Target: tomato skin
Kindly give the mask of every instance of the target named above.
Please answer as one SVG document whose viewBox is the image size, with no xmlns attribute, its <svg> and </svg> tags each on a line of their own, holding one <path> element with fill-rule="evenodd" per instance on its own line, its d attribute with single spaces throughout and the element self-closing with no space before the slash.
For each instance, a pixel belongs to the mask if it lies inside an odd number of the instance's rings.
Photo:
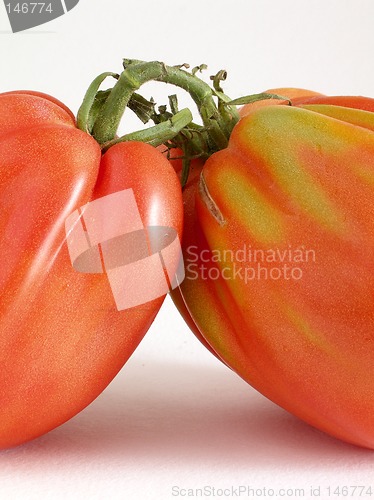
<svg viewBox="0 0 374 500">
<path fill-rule="evenodd" d="M 185 210 L 186 218 L 183 247 L 186 267 L 186 278 L 180 290 L 185 306 L 182 312 L 219 356 L 246 381 L 270 399 L 315 427 L 348 442 L 374 449 L 374 382 L 368 375 L 374 368 L 373 332 L 374 328 L 374 207 L 374 100 L 368 98 L 311 96 L 293 99 L 294 106 L 269 102 L 261 106 L 248 106 L 232 134 L 228 148 L 212 155 L 202 168 L 202 178 L 195 185 L 195 198 Z M 223 277 L 223 269 L 228 267 L 233 277 L 234 262 L 229 257 L 213 263 L 212 255 L 206 266 L 219 269 L 219 279 L 205 279 L 188 271 L 188 247 L 195 245 L 198 253 L 230 250 L 237 252 L 245 245 L 254 249 L 285 251 L 303 246 L 313 251 L 316 258 L 301 264 L 302 279 L 245 279 L 239 275 L 229 280 Z M 276 263 L 260 262 L 269 271 Z M 243 266 L 253 267 L 248 258 Z"/>
<path fill-rule="evenodd" d="M 161 225 L 174 227 L 180 236 L 182 234 L 183 216 L 181 212 L 182 198 L 180 183 L 173 169 L 163 155 L 151 146 L 140 142 L 125 142 L 112 146 L 103 157 L 100 169 L 100 174 L 93 195 L 93 199 L 124 189 L 133 188 L 141 217 L 144 225 L 149 226 Z M 168 200 L 168 187 L 170 196 Z"/>
<path fill-rule="evenodd" d="M 203 166 L 203 162 L 199 160 L 193 160 L 191 163 L 190 172 L 187 183 L 184 187 L 183 194 L 184 218 L 182 247 L 184 252 L 185 264 L 189 265 L 187 249 L 190 248 L 197 249 L 206 247 L 203 237 L 195 217 L 195 194 L 197 186 Z M 178 287 L 171 291 L 171 298 L 189 327 L 202 344 L 215 356 L 219 357 L 212 347 L 207 341 L 197 325 L 189 308 L 194 298 L 194 289 L 190 295 L 188 295 L 189 286 L 192 280 L 186 280 L 182 283 L 182 287 Z M 168 157 L 174 169 L 180 178 L 182 173 L 182 162 L 180 158 L 183 154 L 182 150 L 172 149 L 168 153 Z M 199 297 L 210 298 L 209 287 L 203 292 L 205 281 L 199 281 L 199 287 L 200 292 Z M 193 273 L 195 269 L 187 268 L 186 271 L 187 275 Z M 192 303 L 192 309 L 196 309 Z M 207 308 L 212 309 L 211 305 Z M 196 240 L 199 235 L 199 241 Z M 193 266 L 196 266 L 194 261 Z"/>
<path fill-rule="evenodd" d="M 73 113 L 66 105 L 56 98 L 47 94 L 41 92 L 28 90 L 17 90 L 15 91 L 10 91 L 2 93 L 1 96 L 18 95 L 26 96 L 27 95 L 35 97 L 39 97 L 43 101 L 42 105 L 45 106 L 45 101 L 51 102 L 64 110 L 71 119 L 72 123 L 75 124 L 75 117 Z"/>
<path fill-rule="evenodd" d="M 77 129 L 69 113 L 51 100 L 28 94 L 0 95 L 0 108 L 10 111 L 0 115 L 0 197 L 1 201 L 0 238 L 1 263 L 0 268 L 0 292 L 1 296 L 0 333 L 1 360 L 0 383 L 0 448 L 6 448 L 18 445 L 45 433 L 69 419 L 94 400 L 115 376 L 144 336 L 163 302 L 164 297 L 118 312 L 106 274 L 80 274 L 72 266 L 65 238 L 65 219 L 76 209 L 97 198 L 130 187 L 134 190 L 144 222 L 174 227 L 181 236 L 182 219 L 181 192 L 177 177 L 166 159 L 152 147 L 137 143 L 122 144 L 111 148 L 102 158 L 100 148 L 93 138 Z M 155 192 L 153 200 L 147 199 L 152 184 Z M 16 108 L 22 111 L 22 116 L 9 112 Z"/>
</svg>

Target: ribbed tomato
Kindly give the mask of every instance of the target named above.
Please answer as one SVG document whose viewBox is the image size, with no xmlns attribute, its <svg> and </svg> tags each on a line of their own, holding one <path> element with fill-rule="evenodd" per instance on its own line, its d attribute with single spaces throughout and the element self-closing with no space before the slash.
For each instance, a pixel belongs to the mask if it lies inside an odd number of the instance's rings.
<svg viewBox="0 0 374 500">
<path fill-rule="evenodd" d="M 374 99 L 358 97 L 329 97 L 303 91 L 277 89 L 272 92 L 292 98 L 292 107 L 285 101 L 270 100 L 245 106 L 240 112 L 242 117 L 231 134 L 228 147 L 214 154 L 200 167 L 201 175 L 194 176 L 185 190 L 185 226 L 183 246 L 186 269 L 186 278 L 179 291 L 173 293 L 175 302 L 191 327 L 227 365 L 267 397 L 312 425 L 343 440 L 374 449 L 374 380 L 371 376 L 374 367 Z"/>
<path fill-rule="evenodd" d="M 118 144 L 109 149 L 102 158 L 99 144 L 89 135 L 77 129 L 72 113 L 54 98 L 33 92 L 14 92 L 0 95 L 0 197 L 1 201 L 0 240 L 1 263 L 0 268 L 0 344 L 1 348 L 0 397 L 0 448 L 14 446 L 41 435 L 67 420 L 88 405 L 110 382 L 137 346 L 151 324 L 163 301 L 164 296 L 125 310 L 118 311 L 105 273 L 79 273 L 72 267 L 65 235 L 65 221 L 70 214 L 94 200 L 127 189 L 132 189 L 144 227 L 156 226 L 173 228 L 181 236 L 182 206 L 180 185 L 177 176 L 166 159 L 151 146 L 136 142 Z"/>
</svg>

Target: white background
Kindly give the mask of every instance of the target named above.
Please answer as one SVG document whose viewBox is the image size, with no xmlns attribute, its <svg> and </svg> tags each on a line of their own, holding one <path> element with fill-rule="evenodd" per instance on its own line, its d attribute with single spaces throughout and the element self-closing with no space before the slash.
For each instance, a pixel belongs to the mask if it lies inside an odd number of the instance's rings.
<svg viewBox="0 0 374 500">
<path fill-rule="evenodd" d="M 304 498 L 312 498 L 310 488 L 321 487 L 320 498 L 329 498 L 327 487 L 361 485 L 374 487 L 374 453 L 342 443 L 311 428 L 269 402 L 214 359 L 195 339 L 168 299 L 146 338 L 117 378 L 93 404 L 65 425 L 27 445 L 0 453 L 0 499 L 169 499 L 182 488 L 227 488 L 245 486 L 261 489 L 255 497 L 242 494 L 242 498 L 270 498 L 271 490 L 304 488 Z M 358 94 L 374 96 L 374 4 L 372 0 L 288 0 L 278 1 L 166 0 L 81 0 L 77 7 L 59 19 L 24 33 L 11 34 L 3 3 L 0 7 L 1 90 L 32 89 L 47 92 L 61 99 L 76 113 L 87 86 L 96 75 L 106 70 L 120 71 L 122 57 L 150 60 L 157 59 L 172 64 L 188 62 L 193 65 L 207 62 L 211 75 L 223 67 L 230 73 L 225 89 L 233 97 L 261 91 L 271 87 L 288 86 L 310 88 L 327 94 Z M 146 87 L 146 92 L 162 100 L 168 91 L 159 84 Z M 122 130 L 132 130 L 134 120 L 124 117 Z M 286 498 L 301 498 L 295 493 L 289 491 Z"/>
</svg>

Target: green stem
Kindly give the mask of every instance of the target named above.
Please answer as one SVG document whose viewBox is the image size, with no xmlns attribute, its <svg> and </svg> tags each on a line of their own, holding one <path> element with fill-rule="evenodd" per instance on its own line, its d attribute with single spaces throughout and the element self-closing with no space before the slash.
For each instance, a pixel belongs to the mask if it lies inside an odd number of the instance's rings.
<svg viewBox="0 0 374 500">
<path fill-rule="evenodd" d="M 227 104 L 232 100 L 222 91 L 221 82 L 226 80 L 227 76 L 227 72 L 224 70 L 220 70 L 215 76 L 211 76 L 216 97 L 218 98 L 218 109 L 221 115 L 224 119 L 226 124 L 227 134 L 230 136 L 233 129 L 235 125 L 239 120 L 240 116 L 236 106 Z"/>
<path fill-rule="evenodd" d="M 173 139 L 180 131 L 191 123 L 193 118 L 190 110 L 186 108 L 180 111 L 168 120 L 147 129 L 127 134 L 119 138 L 111 140 L 103 145 L 102 150 L 104 152 L 115 144 L 128 141 L 140 141 L 156 147 L 169 140 Z"/>
<path fill-rule="evenodd" d="M 228 143 L 228 139 L 225 122 L 218 110 L 213 98 L 214 93 L 210 86 L 197 77 L 178 67 L 168 66 L 158 61 L 148 62 L 125 60 L 125 68 L 111 92 L 96 121 L 93 131 L 93 135 L 98 142 L 102 144 L 114 140 L 120 121 L 132 94 L 138 90 L 143 84 L 149 81 L 158 81 L 175 85 L 187 91 L 196 103 L 205 127 L 217 150 L 225 148 Z"/>
<path fill-rule="evenodd" d="M 107 77 L 112 77 L 118 80 L 119 75 L 115 73 L 109 72 L 105 72 L 96 77 L 90 85 L 86 93 L 77 115 L 77 127 L 81 130 L 90 133 L 89 126 L 90 113 L 93 106 L 99 89 L 101 85 Z"/>
</svg>

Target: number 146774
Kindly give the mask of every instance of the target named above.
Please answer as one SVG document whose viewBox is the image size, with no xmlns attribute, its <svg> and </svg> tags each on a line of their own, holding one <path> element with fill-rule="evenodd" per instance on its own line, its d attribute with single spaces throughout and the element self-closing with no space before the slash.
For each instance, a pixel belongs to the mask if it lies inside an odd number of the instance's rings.
<svg viewBox="0 0 374 500">
<path fill-rule="evenodd" d="M 51 13 L 53 12 L 52 5 L 51 3 L 35 2 L 21 2 L 23 3 L 18 3 L 13 6 L 9 3 L 5 5 L 9 13 L 13 12 L 21 14 L 40 14 L 44 12 Z"/>
</svg>

